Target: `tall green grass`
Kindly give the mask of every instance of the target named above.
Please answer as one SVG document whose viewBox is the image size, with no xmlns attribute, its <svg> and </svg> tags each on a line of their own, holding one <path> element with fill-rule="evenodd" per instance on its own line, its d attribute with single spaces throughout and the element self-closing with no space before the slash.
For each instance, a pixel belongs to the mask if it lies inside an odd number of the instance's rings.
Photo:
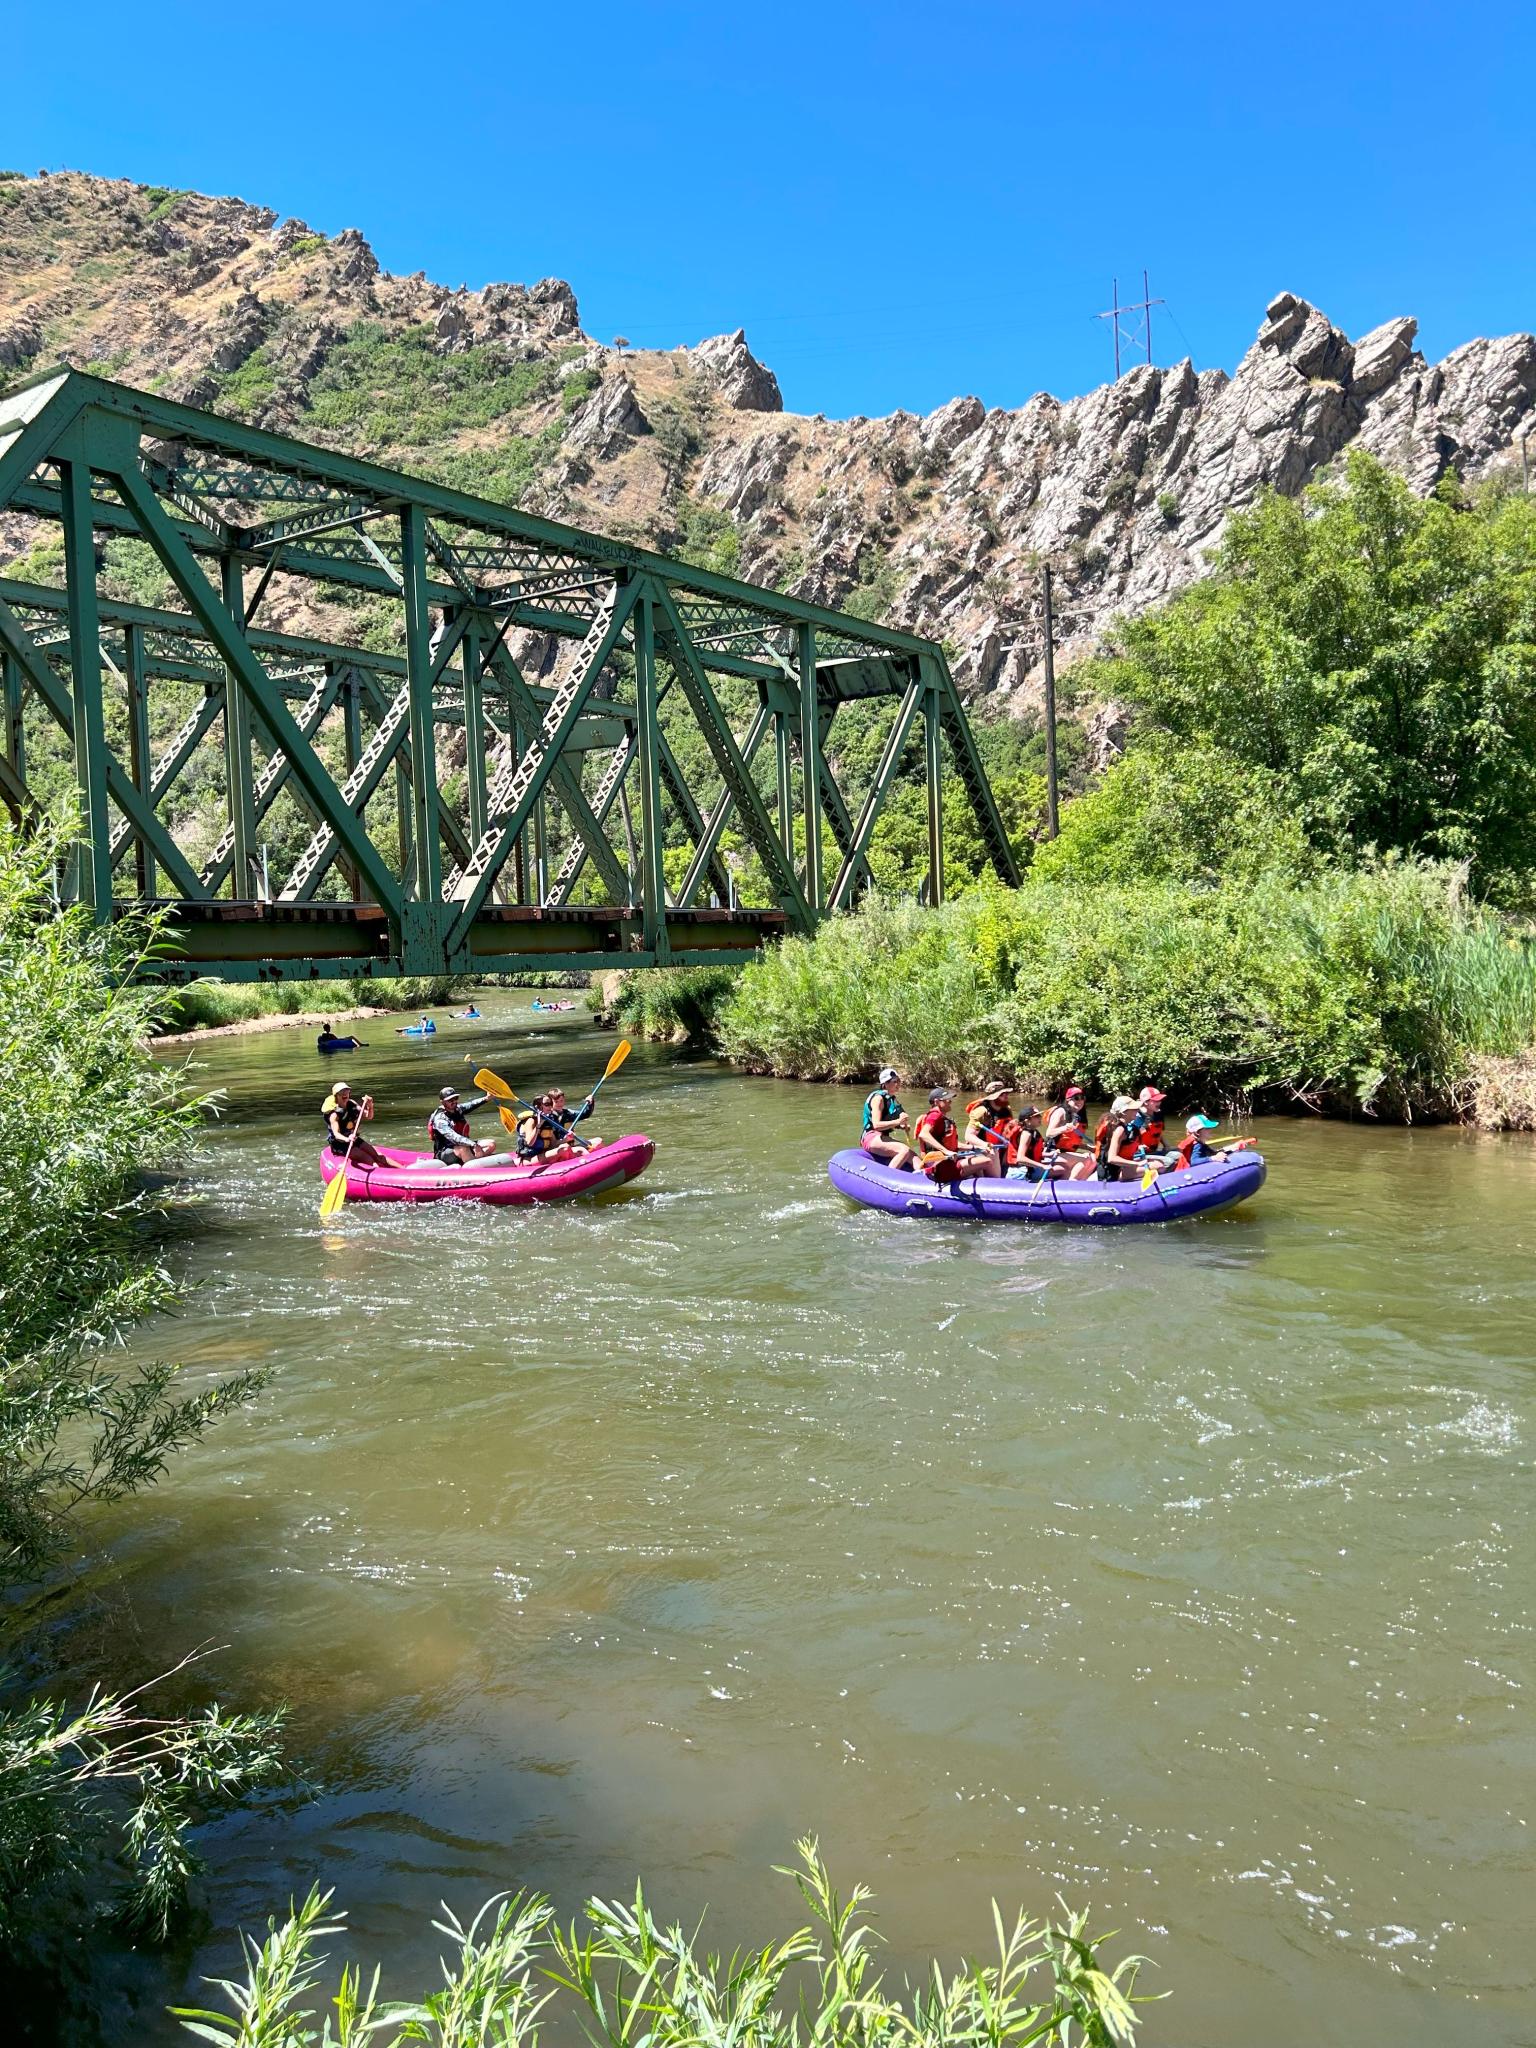
<svg viewBox="0 0 1536 2048">
<path fill-rule="evenodd" d="M 812 1841 L 804 1841 L 794 1877 L 807 1919 L 788 1935 L 726 1957 L 704 1949 L 699 1934 L 657 1919 L 639 1887 L 632 1902 L 588 1901 L 582 1925 L 560 1926 L 546 1900 L 527 1892 L 489 1902 L 468 1926 L 449 1910 L 435 1926 L 447 1945 L 439 1987 L 406 2003 L 381 2000 L 379 1974 L 345 1967 L 329 1996 L 319 1997 L 325 1946 L 344 1931 L 318 1891 L 259 1942 L 247 1937 L 244 1975 L 214 1982 L 224 2004 L 177 2014 L 189 2031 L 218 2048 L 284 2048 L 322 2040 L 333 2048 L 426 2041 L 444 2048 L 537 2048 L 542 2035 L 621 2048 L 1024 2048 L 1049 2041 L 1059 2048 L 1110 2048 L 1135 2040 L 1139 1957 L 1106 1970 L 1078 1916 L 1056 1925 L 1018 1916 L 1010 1926 L 994 1907 L 994 1954 L 947 1972 L 936 1962 L 917 1984 L 889 1985 L 878 1967 L 865 1887 L 839 1897 Z"/>
<path fill-rule="evenodd" d="M 647 969 L 625 975 L 613 1004 L 613 1014 L 620 1026 L 637 1036 L 655 1040 L 684 1040 L 701 1044 L 713 1041 L 719 1011 L 735 990 L 742 969 L 735 966 Z"/>
<path fill-rule="evenodd" d="M 1536 984 L 1529 941 L 1499 917 L 1465 901 L 1462 871 L 1394 861 L 1297 883 L 1285 879 L 1082 887 L 1037 879 L 1018 891 L 977 890 L 934 912 L 878 900 L 766 955 L 747 969 L 719 1013 L 718 1038 L 727 1056 L 754 1070 L 808 1078 L 860 1078 L 889 1059 L 910 1081 L 976 1083 L 998 1069 L 1045 1093 L 1073 1078 L 1108 1093 L 1153 1080 L 1191 1100 L 1352 1107 L 1400 1118 L 1454 1113 L 1477 1054 L 1514 1054 L 1536 1043 Z"/>
</svg>

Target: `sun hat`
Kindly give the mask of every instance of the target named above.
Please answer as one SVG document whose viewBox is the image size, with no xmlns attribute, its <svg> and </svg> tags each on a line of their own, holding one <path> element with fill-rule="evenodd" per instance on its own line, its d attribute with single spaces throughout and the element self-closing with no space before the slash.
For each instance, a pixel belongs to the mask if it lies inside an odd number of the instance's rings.
<svg viewBox="0 0 1536 2048">
<path fill-rule="evenodd" d="M 898 1070 L 891 1066 L 886 1066 L 879 1069 L 878 1082 L 883 1085 L 896 1080 L 900 1078 Z"/>
<path fill-rule="evenodd" d="M 1009 1096 L 1012 1091 L 1006 1083 L 994 1080 L 987 1083 L 982 1090 L 980 1100 L 988 1101 L 1001 1097 Z"/>
<path fill-rule="evenodd" d="M 1217 1121 L 1203 1115 L 1197 1114 L 1188 1118 L 1185 1128 L 1188 1135 L 1195 1135 L 1204 1130 L 1212 1130 L 1217 1128 Z"/>
</svg>

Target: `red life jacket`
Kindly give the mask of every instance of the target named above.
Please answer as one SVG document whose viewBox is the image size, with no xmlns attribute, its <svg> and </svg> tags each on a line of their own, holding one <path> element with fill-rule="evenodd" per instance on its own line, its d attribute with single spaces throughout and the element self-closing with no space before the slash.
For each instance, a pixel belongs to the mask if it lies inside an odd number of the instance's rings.
<svg viewBox="0 0 1536 2048">
<path fill-rule="evenodd" d="M 1038 1164 L 1044 1158 L 1045 1144 L 1042 1132 L 1037 1129 L 1032 1131 L 1018 1124 L 1016 1139 L 1010 1149 L 1009 1164 L 1023 1163 Z"/>
<path fill-rule="evenodd" d="M 1165 1120 L 1160 1116 L 1147 1121 L 1139 1135 L 1136 1148 L 1137 1156 L 1164 1151 Z"/>
<path fill-rule="evenodd" d="M 1050 1142 L 1060 1151 L 1072 1151 L 1082 1147 L 1087 1143 L 1085 1122 L 1079 1120 L 1077 1116 L 1069 1113 L 1070 1119 L 1064 1126 L 1053 1135 Z"/>
<path fill-rule="evenodd" d="M 922 1153 L 920 1161 L 923 1171 L 933 1177 L 943 1176 L 954 1179 L 953 1158 L 958 1149 L 959 1135 L 953 1120 L 936 1110 L 930 1110 L 921 1116 L 915 1129 L 919 1139 L 927 1139 L 927 1145 L 920 1148 Z M 934 1158 L 931 1147 L 936 1147 L 951 1156 L 947 1159 Z"/>
</svg>

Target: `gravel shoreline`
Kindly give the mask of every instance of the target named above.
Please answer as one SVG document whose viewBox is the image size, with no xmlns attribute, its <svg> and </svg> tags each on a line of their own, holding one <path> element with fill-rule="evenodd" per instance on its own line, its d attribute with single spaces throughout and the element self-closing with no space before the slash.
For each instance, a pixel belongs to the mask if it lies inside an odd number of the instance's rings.
<svg viewBox="0 0 1536 2048">
<path fill-rule="evenodd" d="M 318 1034 L 319 1024 L 328 1020 L 318 1012 L 267 1015 L 226 1024 L 200 1027 L 186 1031 L 159 1036 L 143 1041 L 149 1050 L 196 1043 L 209 1039 L 230 1036 L 255 1035 L 289 1028 L 310 1027 Z M 330 1023 L 374 1019 L 396 1013 L 376 1005 L 332 1010 L 328 1015 Z"/>
</svg>

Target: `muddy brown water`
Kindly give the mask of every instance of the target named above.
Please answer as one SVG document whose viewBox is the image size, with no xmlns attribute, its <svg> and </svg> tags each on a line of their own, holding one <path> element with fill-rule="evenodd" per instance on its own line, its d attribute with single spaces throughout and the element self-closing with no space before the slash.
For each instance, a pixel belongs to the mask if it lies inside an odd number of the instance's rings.
<svg viewBox="0 0 1536 2048">
<path fill-rule="evenodd" d="M 1273 1121 L 1259 1130 L 1271 1177 L 1258 1200 L 1224 1219 L 1103 1235 L 917 1224 L 854 1210 L 825 1181 L 825 1158 L 856 1129 L 858 1093 L 755 1081 L 664 1048 L 640 1047 L 604 1094 L 601 1127 L 653 1134 L 656 1165 L 631 1191 L 547 1212 L 349 1207 L 334 1228 L 317 1222 L 318 1101 L 340 1066 L 380 1098 L 380 1133 L 407 1143 L 467 1051 L 522 1084 L 590 1085 L 612 1046 L 580 1016 L 543 1020 L 514 995 L 416 1045 L 374 1021 L 368 1051 L 322 1062 L 307 1032 L 225 1041 L 193 1056 L 227 1107 L 201 1162 L 206 1206 L 179 1252 L 192 1295 L 137 1343 L 206 1375 L 257 1359 L 275 1369 L 272 1390 L 179 1463 L 166 1487 L 103 1524 L 148 1657 L 218 1640 L 217 1685 L 232 1704 L 286 1699 L 317 1795 L 225 1821 L 207 1834 L 209 1928 L 180 1987 L 233 1963 L 235 1934 L 322 1879 L 399 1996 L 435 1977 L 434 1911 L 527 1883 L 572 1909 L 587 1891 L 647 1893 L 688 1920 L 706 1905 L 719 1942 L 789 1930 L 799 1902 L 771 1868 L 814 1831 L 842 1879 L 874 1885 L 891 1969 L 990 1944 L 989 1898 L 1043 1912 L 1058 1893 L 1154 1959 L 1146 2039 L 1191 2044 L 1526 2042 L 1532 2038 L 1531 1444 L 1536 1436 L 1536 1146 L 1463 1134 Z"/>
</svg>

